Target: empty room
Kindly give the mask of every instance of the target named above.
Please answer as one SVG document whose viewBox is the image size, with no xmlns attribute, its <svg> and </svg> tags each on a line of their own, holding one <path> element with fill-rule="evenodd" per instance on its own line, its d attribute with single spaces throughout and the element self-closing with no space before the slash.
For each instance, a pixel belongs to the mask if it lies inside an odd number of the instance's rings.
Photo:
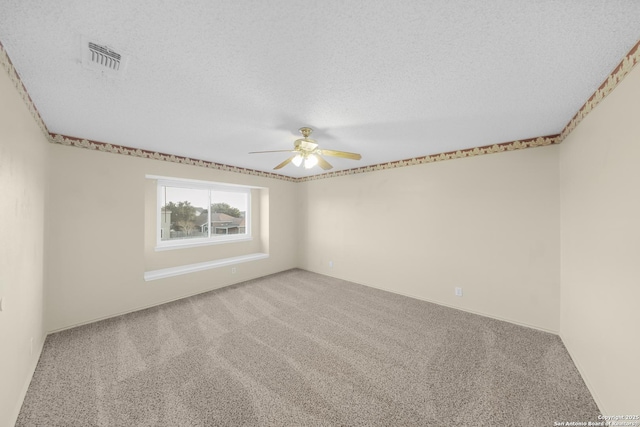
<svg viewBox="0 0 640 427">
<path fill-rule="evenodd" d="M 640 426 L 640 196 L 640 2 L 635 0 L 527 1 L 239 1 L 67 1 L 0 0 L 0 340 L 0 426 Z"/>
</svg>

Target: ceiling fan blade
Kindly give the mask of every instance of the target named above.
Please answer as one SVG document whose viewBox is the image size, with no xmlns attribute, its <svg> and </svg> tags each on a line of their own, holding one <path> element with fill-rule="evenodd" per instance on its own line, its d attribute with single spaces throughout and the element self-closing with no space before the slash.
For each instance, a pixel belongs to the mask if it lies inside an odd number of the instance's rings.
<svg viewBox="0 0 640 427">
<path fill-rule="evenodd" d="M 272 151 L 265 151 L 249 152 L 249 154 L 253 154 L 268 153 L 286 152 L 293 152 L 296 150 L 274 150 Z"/>
<path fill-rule="evenodd" d="M 274 166 L 274 170 L 280 169 L 284 167 L 285 166 L 290 163 L 295 156 L 291 156 L 291 157 L 287 159 L 275 167 Z"/>
<path fill-rule="evenodd" d="M 331 169 L 334 167 L 332 165 L 319 155 L 317 153 L 316 156 L 318 160 L 318 164 L 322 169 L 327 170 Z"/>
<path fill-rule="evenodd" d="M 362 159 L 360 154 L 341 151 L 324 149 L 320 149 L 322 150 L 317 150 L 323 155 L 337 157 L 345 158 L 349 159 L 358 160 Z"/>
</svg>

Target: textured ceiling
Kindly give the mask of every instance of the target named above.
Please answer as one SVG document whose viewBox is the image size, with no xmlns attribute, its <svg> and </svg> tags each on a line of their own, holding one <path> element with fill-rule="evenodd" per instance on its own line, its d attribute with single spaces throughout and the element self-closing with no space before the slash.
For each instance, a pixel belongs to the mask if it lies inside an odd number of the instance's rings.
<svg viewBox="0 0 640 427">
<path fill-rule="evenodd" d="M 312 126 L 320 147 L 362 153 L 362 161 L 326 158 L 339 170 L 460 149 L 559 133 L 640 37 L 640 0 L 493 1 L 487 2 L 452 0 L 422 1 L 246 1 L 68 0 L 64 1 L 0 0 L 0 39 L 50 132 L 265 171 L 269 171 L 288 156 L 284 153 L 249 155 L 250 151 L 290 149 L 300 126 Z M 81 38 L 86 37 L 130 56 L 123 77 L 116 78 L 82 67 Z M 323 172 L 320 168 L 306 170 L 289 165 L 278 172 L 294 178 Z"/>
</svg>

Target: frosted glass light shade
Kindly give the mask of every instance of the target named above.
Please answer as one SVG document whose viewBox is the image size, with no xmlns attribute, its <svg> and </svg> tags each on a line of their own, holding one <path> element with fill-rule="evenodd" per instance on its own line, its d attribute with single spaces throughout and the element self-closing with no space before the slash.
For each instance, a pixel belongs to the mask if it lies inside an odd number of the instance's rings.
<svg viewBox="0 0 640 427">
<path fill-rule="evenodd" d="M 318 160 L 316 156 L 312 154 L 305 159 L 304 166 L 307 169 L 309 169 L 313 167 L 318 164 Z"/>
</svg>

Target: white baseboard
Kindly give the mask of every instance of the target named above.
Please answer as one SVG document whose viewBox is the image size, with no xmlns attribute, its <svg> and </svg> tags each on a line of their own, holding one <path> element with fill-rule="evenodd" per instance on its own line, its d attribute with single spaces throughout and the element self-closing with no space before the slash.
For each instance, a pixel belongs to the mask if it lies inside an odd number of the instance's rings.
<svg viewBox="0 0 640 427">
<path fill-rule="evenodd" d="M 595 389 L 589 379 L 584 369 L 576 355 L 561 332 L 559 335 L 573 362 L 580 374 L 587 387 L 600 411 L 604 415 L 616 415 L 610 413 L 607 411 L 603 402 L 598 395 Z"/>
<path fill-rule="evenodd" d="M 529 324 L 511 319 L 501 317 L 479 311 L 454 306 L 440 301 L 422 297 L 407 293 L 401 292 L 395 290 L 363 283 L 353 280 L 313 271 L 315 273 L 358 284 L 372 288 L 381 290 L 392 293 L 427 302 L 466 312 L 506 322 L 552 334 L 558 335 L 560 331 L 549 329 L 534 325 Z"/>
<path fill-rule="evenodd" d="M 60 328 L 49 330 L 46 335 L 51 334 L 100 321 L 143 310 L 165 304 L 208 292 L 252 280 L 269 275 L 276 274 L 282 271 L 290 270 L 291 268 L 272 273 L 264 274 L 242 278 L 242 279 L 231 283 L 227 283 L 212 287 L 207 289 L 189 293 L 165 300 L 138 307 L 93 319 L 82 322 L 76 323 Z"/>
<path fill-rule="evenodd" d="M 21 388 L 18 402 L 11 415 L 10 419 L 10 426 L 14 426 L 16 422 L 23 404 L 38 363 L 43 349 L 47 334 L 39 340 L 38 347 L 34 350 L 37 350 L 35 355 L 31 356 L 31 365 L 29 368 L 29 374 L 25 380 Z"/>
</svg>

